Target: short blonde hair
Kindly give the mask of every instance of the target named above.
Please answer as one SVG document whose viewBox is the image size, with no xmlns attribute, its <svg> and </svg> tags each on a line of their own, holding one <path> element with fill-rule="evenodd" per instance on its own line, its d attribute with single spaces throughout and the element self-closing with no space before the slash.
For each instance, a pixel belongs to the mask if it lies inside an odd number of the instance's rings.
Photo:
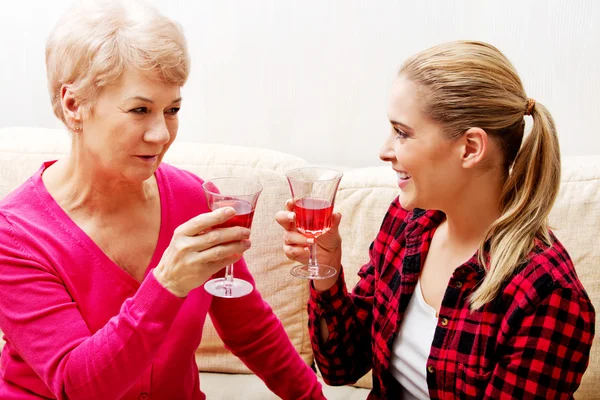
<svg viewBox="0 0 600 400">
<path fill-rule="evenodd" d="M 83 112 L 90 112 L 93 107 L 102 88 L 119 79 L 126 68 L 132 66 L 143 70 L 156 71 L 164 81 L 181 86 L 186 82 L 189 73 L 190 63 L 186 42 L 181 27 L 175 22 L 164 16 L 148 4 L 138 0 L 96 0 L 78 2 L 61 18 L 51 33 L 46 46 L 46 61 L 48 84 L 53 110 L 56 116 L 66 124 L 61 105 L 61 87 L 68 84 L 83 108 Z"/>
</svg>

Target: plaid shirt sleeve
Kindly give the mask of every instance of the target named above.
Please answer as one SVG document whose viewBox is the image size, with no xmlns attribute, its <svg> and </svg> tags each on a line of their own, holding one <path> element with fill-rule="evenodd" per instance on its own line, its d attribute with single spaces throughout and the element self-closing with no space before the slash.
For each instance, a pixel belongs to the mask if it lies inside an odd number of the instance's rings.
<svg viewBox="0 0 600 400">
<path fill-rule="evenodd" d="M 309 314 L 309 328 L 314 355 L 325 382 L 330 385 L 341 385 L 354 383 L 371 369 L 372 364 L 371 341 L 372 310 L 373 300 L 373 280 L 372 267 L 370 263 L 363 266 L 359 274 L 361 278 L 352 295 L 348 294 L 345 284 L 344 275 L 342 270 L 336 284 L 327 292 L 318 292 L 311 286 L 311 295 L 308 306 Z M 325 321 L 329 332 L 328 340 L 324 344 L 321 340 L 319 325 L 322 317 Z"/>
<path fill-rule="evenodd" d="M 327 291 L 317 292 L 311 284 L 310 296 L 308 304 L 309 328 L 314 355 L 325 382 L 330 385 L 342 385 L 354 383 L 372 368 L 371 334 L 373 321 L 373 299 L 375 287 L 375 270 L 382 252 L 391 237 L 389 233 L 396 230 L 409 213 L 401 208 L 397 199 L 391 205 L 385 217 L 380 231 L 369 251 L 370 259 L 358 272 L 360 279 L 350 295 L 345 284 L 343 269 L 333 287 Z M 329 333 L 328 342 L 322 343 L 320 336 L 320 318 L 325 320 Z"/>
<path fill-rule="evenodd" d="M 485 392 L 484 399 L 547 399 L 572 399 L 589 361 L 589 355 L 594 334 L 595 311 L 586 294 L 576 289 L 553 284 L 548 281 L 546 273 L 545 278 L 541 277 L 530 282 L 534 293 L 540 294 L 538 299 L 524 296 L 522 302 L 505 317 L 506 324 L 501 329 L 507 328 L 502 354 L 493 370 Z M 469 385 L 469 374 L 466 374 L 464 384 Z"/>
</svg>

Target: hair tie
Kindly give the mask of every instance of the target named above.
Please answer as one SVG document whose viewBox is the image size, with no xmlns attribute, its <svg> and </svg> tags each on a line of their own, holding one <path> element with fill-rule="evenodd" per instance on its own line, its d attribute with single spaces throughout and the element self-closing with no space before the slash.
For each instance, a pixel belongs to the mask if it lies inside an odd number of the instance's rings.
<svg viewBox="0 0 600 400">
<path fill-rule="evenodd" d="M 524 114 L 530 116 L 536 103 L 535 99 L 531 98 L 528 98 L 528 103 Z"/>
</svg>

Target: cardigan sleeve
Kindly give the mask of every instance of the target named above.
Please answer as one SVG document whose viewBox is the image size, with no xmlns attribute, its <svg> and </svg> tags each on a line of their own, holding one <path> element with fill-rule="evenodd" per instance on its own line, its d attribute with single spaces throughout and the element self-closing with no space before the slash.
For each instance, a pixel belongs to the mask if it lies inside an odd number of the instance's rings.
<svg viewBox="0 0 600 400">
<path fill-rule="evenodd" d="M 283 399 L 325 399 L 322 393 L 322 388 L 315 373 L 302 359 L 294 348 L 281 323 L 270 307 L 255 288 L 249 295 L 238 298 L 213 298 L 209 312 L 216 329 L 228 349 L 239 358 L 277 395 Z M 243 258 L 235 266 L 235 276 L 245 280 L 256 286 Z"/>
<path fill-rule="evenodd" d="M 63 282 L 53 269 L 34 257 L 32 252 L 21 244 L 14 229 L 6 218 L 0 214 L 0 310 L 0 326 L 6 336 L 11 347 L 29 364 L 58 399 L 104 399 L 121 397 L 150 364 L 184 300 L 172 295 L 157 282 L 150 272 L 135 295 L 124 302 L 118 315 L 114 316 L 104 327 L 92 334 Z"/>
</svg>

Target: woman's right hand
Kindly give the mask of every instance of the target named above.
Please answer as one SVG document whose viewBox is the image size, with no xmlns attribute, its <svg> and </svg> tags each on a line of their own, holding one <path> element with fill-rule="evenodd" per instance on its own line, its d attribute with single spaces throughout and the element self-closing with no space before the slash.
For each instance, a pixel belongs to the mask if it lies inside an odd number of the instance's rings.
<svg viewBox="0 0 600 400">
<path fill-rule="evenodd" d="M 319 291 L 323 291 L 327 290 L 333 286 L 337 280 L 339 272 L 341 268 L 342 244 L 342 240 L 338 230 L 341 219 L 341 214 L 337 213 L 333 213 L 331 227 L 329 231 L 316 238 L 317 258 L 319 264 L 327 265 L 336 269 L 337 273 L 333 277 L 326 279 L 313 281 L 314 288 Z M 307 238 L 297 230 L 295 222 L 296 216 L 293 210 L 293 202 L 291 199 L 286 202 L 286 211 L 279 211 L 276 215 L 276 220 L 285 230 L 283 237 L 284 242 L 283 249 L 285 255 L 290 259 L 307 265 L 309 256 L 308 246 L 313 239 Z"/>
<path fill-rule="evenodd" d="M 158 282 L 177 297 L 186 297 L 189 292 L 205 283 L 214 274 L 230 264 L 237 262 L 251 245 L 249 238 L 250 234 L 250 229 L 239 227 L 212 229 L 211 228 L 226 221 L 236 214 L 232 207 L 223 207 L 211 212 L 201 214 L 193 218 L 176 228 L 170 244 L 164 253 L 159 263 L 153 272 Z"/>
</svg>

